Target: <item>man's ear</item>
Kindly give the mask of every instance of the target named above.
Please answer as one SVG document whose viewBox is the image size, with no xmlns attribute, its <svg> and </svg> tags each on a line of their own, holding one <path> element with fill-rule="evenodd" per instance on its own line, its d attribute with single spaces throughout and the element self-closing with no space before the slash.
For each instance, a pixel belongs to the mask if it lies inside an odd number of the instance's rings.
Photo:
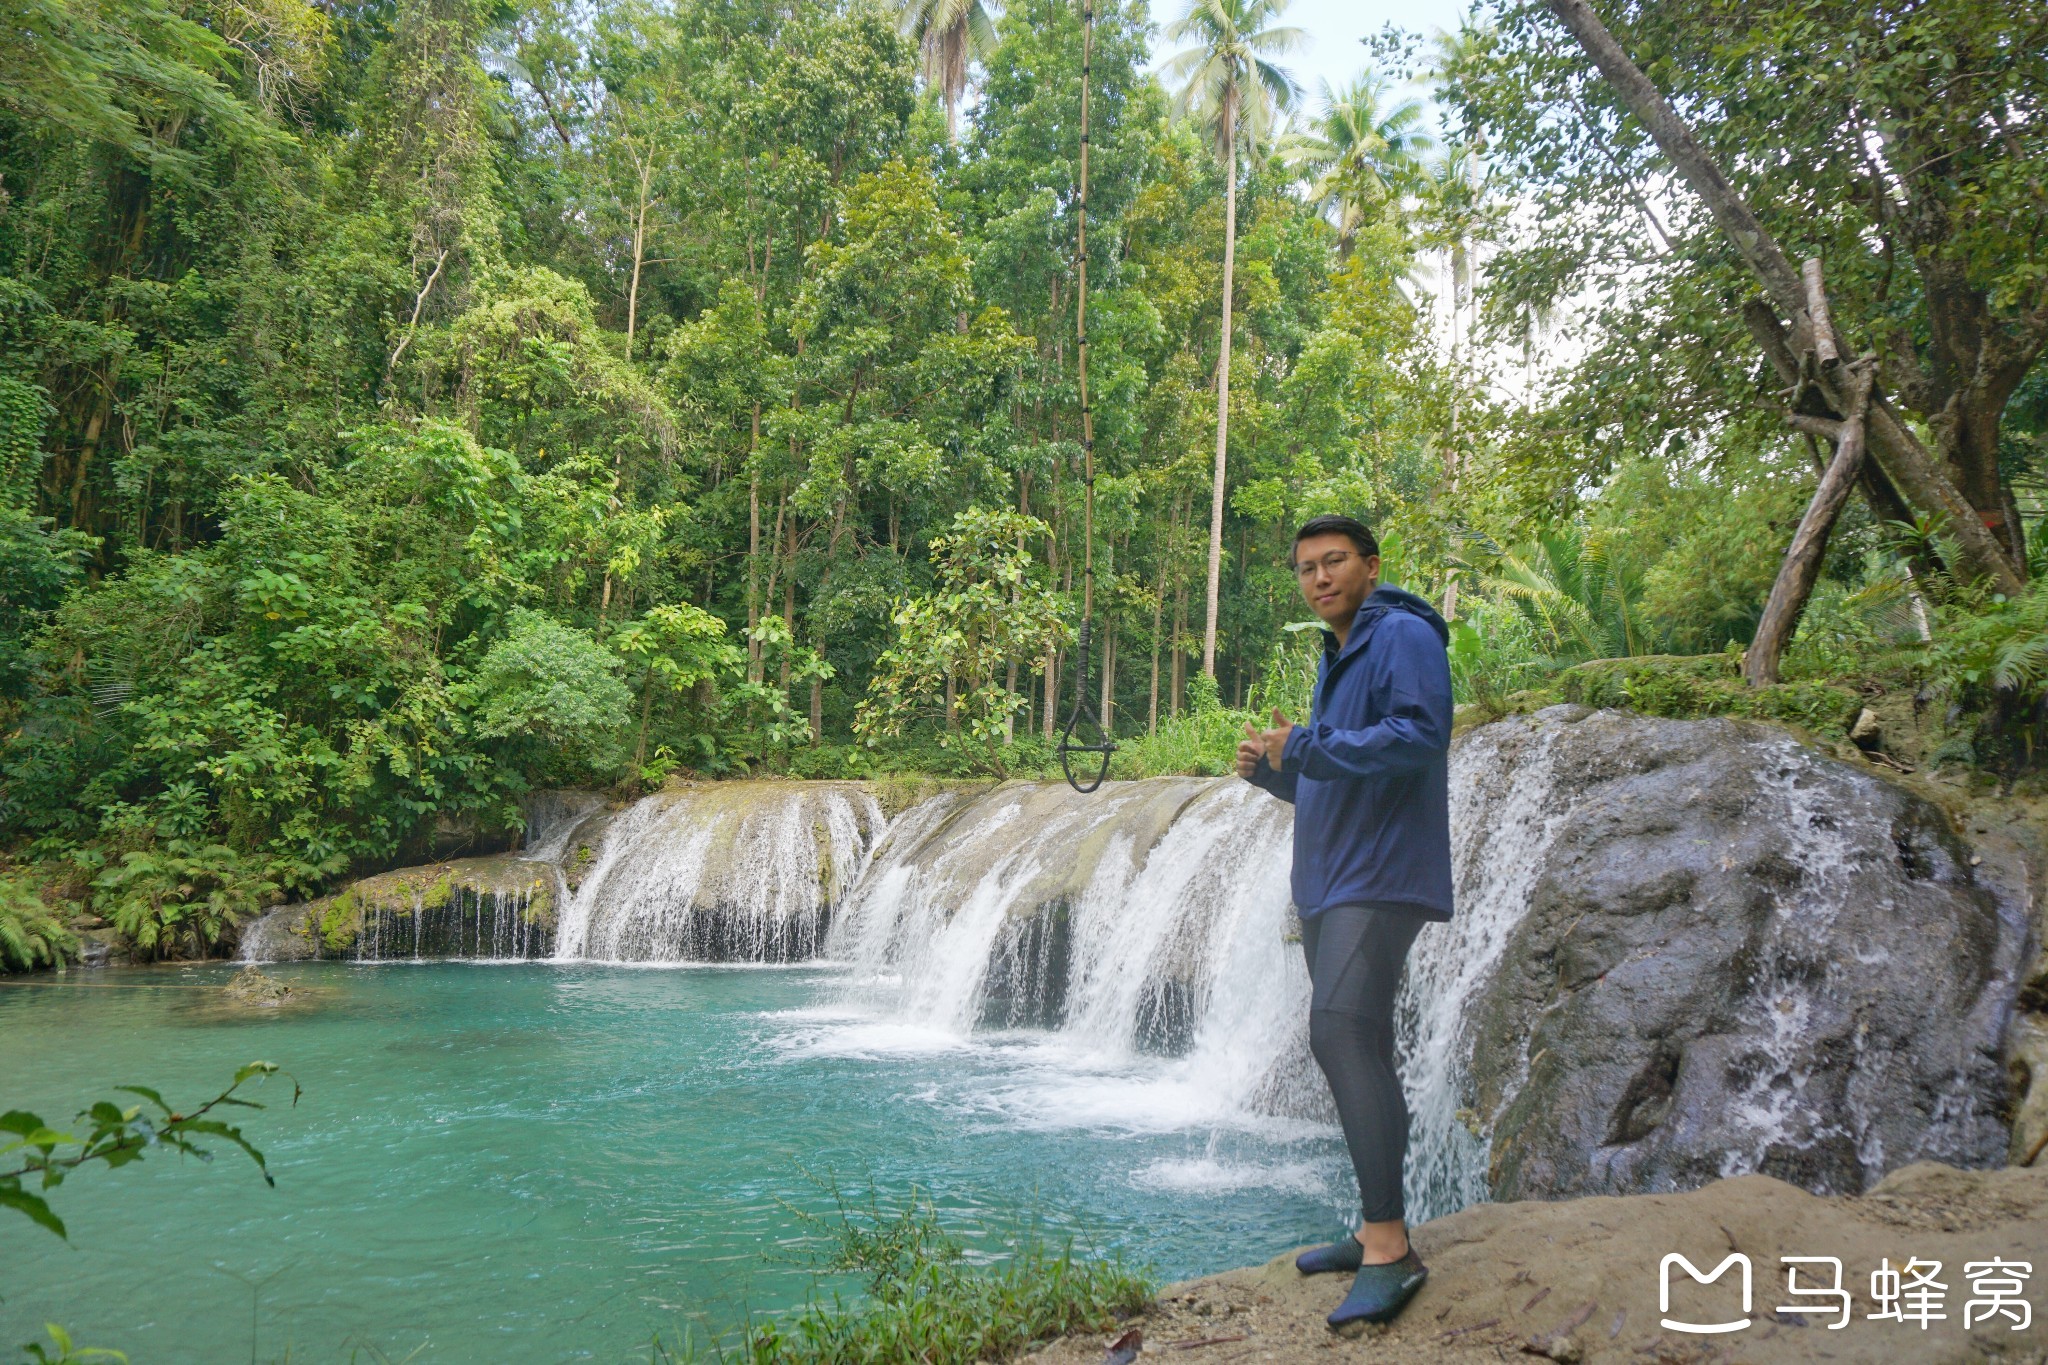
<svg viewBox="0 0 2048 1365">
<path fill-rule="evenodd" d="M 1376 588 L 1379 582 L 1382 562 L 1381 557 L 1376 554 L 1365 557 L 1365 567 L 1369 583 Z"/>
</svg>

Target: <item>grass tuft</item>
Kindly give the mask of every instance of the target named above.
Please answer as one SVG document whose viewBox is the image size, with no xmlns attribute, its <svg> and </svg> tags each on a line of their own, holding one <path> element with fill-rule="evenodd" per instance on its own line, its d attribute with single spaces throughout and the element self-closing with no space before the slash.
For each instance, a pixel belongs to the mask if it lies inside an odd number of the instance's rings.
<svg viewBox="0 0 2048 1365">
<path fill-rule="evenodd" d="M 834 1216 L 806 1218 L 825 1232 L 830 1248 L 814 1262 L 822 1275 L 861 1277 L 864 1289 L 850 1299 L 835 1291 L 790 1314 L 752 1319 L 737 1342 L 723 1344 L 685 1335 L 674 1349 L 655 1342 L 650 1365 L 682 1365 L 709 1355 L 741 1365 L 958 1365 L 1010 1359 L 1034 1344 L 1073 1332 L 1101 1330 L 1149 1305 L 1155 1289 L 1150 1280 L 1117 1262 L 1078 1257 L 1069 1241 L 1055 1245 L 1034 1229 L 1008 1239 L 992 1256 L 976 1251 L 942 1225 L 930 1198 L 915 1189 L 906 1203 L 890 1208 L 872 1197 L 865 1205 L 851 1205 L 841 1196 Z"/>
</svg>

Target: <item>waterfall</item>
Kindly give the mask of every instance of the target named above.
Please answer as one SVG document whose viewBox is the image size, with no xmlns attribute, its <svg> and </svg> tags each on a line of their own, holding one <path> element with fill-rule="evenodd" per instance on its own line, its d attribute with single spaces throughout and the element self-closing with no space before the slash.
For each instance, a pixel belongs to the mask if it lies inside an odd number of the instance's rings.
<svg viewBox="0 0 2048 1365">
<path fill-rule="evenodd" d="M 1509 939 L 1528 908 L 1531 891 L 1569 803 L 1553 801 L 1555 730 L 1495 725 L 1478 731 L 1451 751 L 1450 780 L 1455 915 L 1450 923 L 1425 928 L 1411 953 L 1396 1013 L 1398 1062 L 1411 1108 L 1411 1146 L 1406 1178 L 1408 1203 L 1430 1217 L 1487 1199 L 1486 1144 L 1468 1125 L 1462 1107 L 1474 1042 L 1471 1017 Z"/>
<path fill-rule="evenodd" d="M 549 957 L 555 939 L 545 917 L 550 893 L 546 884 L 531 877 L 492 887 L 438 885 L 406 888 L 407 900 L 366 902 L 360 907 L 361 925 L 352 956 L 357 962 L 412 961 L 447 958 L 483 961 L 520 961 Z"/>
<path fill-rule="evenodd" d="M 1185 1055 L 1191 1072 L 1222 1095 L 1259 1098 L 1276 1112 L 1314 1106 L 1289 1076 L 1291 1033 L 1305 1034 L 1306 975 L 1288 938 L 1288 809 L 1242 783 L 1181 779 L 1111 784 L 1087 798 L 1055 784 L 1018 784 L 966 801 L 950 797 L 912 811 L 895 826 L 832 932 L 826 950 L 853 965 L 851 998 L 924 1028 L 960 1034 L 981 1027 L 1049 1029 L 1112 1058 L 1147 1051 Z"/>
<path fill-rule="evenodd" d="M 588 868 L 574 864 L 569 833 L 548 849 L 561 859 L 571 893 L 563 909 L 554 953 L 558 959 L 622 962 L 730 961 L 787 962 L 817 956 L 834 908 L 858 879 L 885 820 L 880 805 L 866 789 L 850 783 L 777 782 L 696 784 L 647 796 L 610 820 L 597 840 Z"/>
<path fill-rule="evenodd" d="M 1108 785 L 1091 797 L 1054 784 L 1011 784 L 974 797 L 942 796 L 898 818 L 829 933 L 827 954 L 851 963 L 844 1003 L 871 1016 L 957 1038 L 976 1030 L 1036 1030 L 1068 1046 L 1080 1089 L 1093 1067 L 1154 1057 L 1150 1090 L 1119 1080 L 1096 1099 L 1068 1094 L 1066 1103 L 1122 1110 L 1160 1104 L 1184 1126 L 1275 1118 L 1329 1122 L 1329 1097 L 1306 1047 L 1309 987 L 1288 895 L 1292 808 L 1234 779 L 1156 779 Z M 1397 1009 L 1401 1066 L 1415 1115 L 1408 1202 L 1424 1218 L 1485 1198 L 1485 1147 L 1461 1118 L 1473 1041 L 1469 1013 L 1519 918 L 1555 827 L 1546 733 L 1505 728 L 1458 747 L 1451 759 L 1457 916 L 1451 924 L 1428 926 L 1417 941 Z"/>
</svg>

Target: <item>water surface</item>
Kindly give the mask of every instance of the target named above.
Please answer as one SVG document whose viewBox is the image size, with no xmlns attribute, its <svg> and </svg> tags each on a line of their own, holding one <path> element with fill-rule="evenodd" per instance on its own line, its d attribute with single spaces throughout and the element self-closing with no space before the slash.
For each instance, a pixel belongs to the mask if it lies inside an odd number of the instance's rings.
<svg viewBox="0 0 2048 1365">
<path fill-rule="evenodd" d="M 245 1129 L 270 1158 L 276 1189 L 225 1150 L 210 1167 L 157 1155 L 128 1170 L 82 1172 L 54 1193 L 68 1245 L 9 1213 L 0 1225 L 0 1343 L 11 1349 L 58 1320 L 83 1344 L 125 1349 L 134 1361 L 365 1360 L 537 1362 L 639 1359 L 649 1338 L 689 1320 L 725 1328 L 747 1312 L 785 1309 L 813 1290 L 803 1214 L 830 1208 L 823 1181 L 893 1199 L 917 1184 L 963 1229 L 1037 1217 L 1056 1235 L 1178 1278 L 1255 1260 L 1340 1227 L 1353 1196 L 1335 1132 L 1316 1124 L 1219 1116 L 1165 1058 L 1090 1057 L 1060 1035 L 928 1033 L 838 1008 L 833 967 L 626 969 L 582 965 L 427 964 L 272 966 L 313 1000 L 277 1011 L 227 1007 L 218 993 L 230 970 L 215 966 L 79 973 L 0 987 L 0 1104 L 60 1119 L 124 1081 L 156 1085 L 176 1104 L 212 1095 L 237 1065 L 262 1057 L 295 1074 L 306 1093 L 291 1109 L 289 1084 L 268 1083 Z"/>
</svg>

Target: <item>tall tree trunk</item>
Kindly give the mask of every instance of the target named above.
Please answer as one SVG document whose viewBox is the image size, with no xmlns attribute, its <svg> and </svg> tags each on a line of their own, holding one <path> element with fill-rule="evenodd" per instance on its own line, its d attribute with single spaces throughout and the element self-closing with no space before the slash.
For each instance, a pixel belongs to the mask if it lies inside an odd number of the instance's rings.
<svg viewBox="0 0 2048 1365">
<path fill-rule="evenodd" d="M 1147 730 L 1148 735 L 1156 734 L 1159 713 L 1160 667 L 1162 640 L 1161 632 L 1166 583 L 1166 558 L 1162 554 L 1151 626 L 1151 654 Z"/>
<path fill-rule="evenodd" d="M 1207 597 L 1202 662 L 1202 673 L 1214 678 L 1219 608 L 1220 566 L 1224 509 L 1232 328 L 1237 190 L 1235 175 L 1235 119 L 1234 94 L 1226 94 L 1224 114 L 1226 146 L 1226 236 L 1223 273 L 1220 346 L 1217 376 L 1217 428 L 1213 472 L 1207 572 Z"/>
<path fill-rule="evenodd" d="M 1055 738 L 1056 724 L 1059 653 L 1055 650 L 1048 653 L 1045 659 L 1043 674 L 1044 711 L 1041 720 L 1043 737 L 1049 742 Z"/>
<path fill-rule="evenodd" d="M 1187 586 L 1184 579 L 1177 585 L 1174 621 L 1171 642 L 1171 681 L 1170 714 L 1178 717 L 1183 708 L 1186 677 L 1186 654 L 1184 645 L 1186 626 Z"/>
<path fill-rule="evenodd" d="M 788 642 L 780 664 L 778 684 L 786 699 L 796 638 L 794 614 L 796 544 L 797 546 L 796 518 L 793 513 L 788 520 L 787 559 L 783 576 L 784 597 L 782 613 Z"/>
<path fill-rule="evenodd" d="M 1862 397 L 1846 421 L 1835 425 L 1836 452 L 1820 482 L 1783 561 L 1750 646 L 1743 658 L 1744 679 L 1753 687 L 1778 683 L 1780 658 L 1792 638 L 1819 575 L 1833 524 L 1855 485 L 1857 470 L 1865 456 L 1865 425 L 1868 409 L 1868 377 Z M 1820 419 L 1794 418 L 1799 423 L 1817 423 Z"/>
<path fill-rule="evenodd" d="M 747 564 L 748 652 L 748 681 L 756 683 L 760 681 L 762 657 L 760 643 L 756 637 L 760 616 L 759 560 L 761 535 L 760 498 L 760 474 L 755 459 L 758 450 L 760 429 L 760 405 L 753 404 L 749 451 L 749 540 Z"/>
<path fill-rule="evenodd" d="M 625 342 L 625 359 L 631 361 L 637 324 L 637 302 L 644 261 L 646 221 L 649 208 L 653 162 L 651 155 L 641 160 L 632 246 L 632 267 L 629 287 L 628 314 Z"/>
<path fill-rule="evenodd" d="M 814 746 L 822 742 L 822 679 L 814 676 L 810 683 L 809 714 L 810 741 Z M 823 640 L 818 642 L 822 653 Z"/>
<path fill-rule="evenodd" d="M 639 724 L 634 763 L 635 770 L 644 767 L 654 691 L 654 678 L 651 669 L 643 690 L 643 705 Z"/>
<path fill-rule="evenodd" d="M 1118 637 L 1117 625 L 1113 617 L 1108 624 L 1103 643 L 1102 677 L 1098 715 L 1101 727 L 1105 737 L 1114 733 L 1114 713 L 1116 658 Z"/>
</svg>

